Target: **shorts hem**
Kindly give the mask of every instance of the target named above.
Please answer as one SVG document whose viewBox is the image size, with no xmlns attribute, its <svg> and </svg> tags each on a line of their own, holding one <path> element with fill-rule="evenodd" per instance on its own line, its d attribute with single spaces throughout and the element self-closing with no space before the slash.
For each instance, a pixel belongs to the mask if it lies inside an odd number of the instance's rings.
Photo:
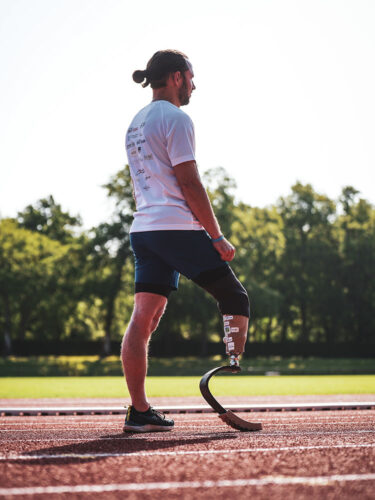
<svg viewBox="0 0 375 500">
<path fill-rule="evenodd" d="M 150 232 L 159 231 L 204 231 L 206 230 L 202 227 L 204 226 L 196 225 L 180 225 L 178 224 L 173 226 L 171 225 L 163 225 L 155 226 L 155 225 L 143 227 L 139 229 L 135 228 L 131 228 L 129 232 L 132 233 Z"/>
<path fill-rule="evenodd" d="M 135 287 L 134 294 L 142 292 L 151 293 L 152 293 L 164 296 L 168 298 L 171 292 L 177 290 L 177 288 L 173 286 L 169 285 L 162 284 L 148 283 L 137 282 L 135 283 Z"/>
</svg>

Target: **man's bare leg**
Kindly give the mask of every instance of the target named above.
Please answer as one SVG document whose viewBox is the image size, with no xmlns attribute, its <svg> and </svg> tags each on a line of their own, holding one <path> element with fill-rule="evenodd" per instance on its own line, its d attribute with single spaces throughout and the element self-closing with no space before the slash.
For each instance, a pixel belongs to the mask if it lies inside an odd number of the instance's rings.
<svg viewBox="0 0 375 500">
<path fill-rule="evenodd" d="M 148 345 L 151 334 L 155 331 L 166 306 L 167 298 L 161 295 L 145 292 L 135 293 L 135 299 L 134 308 L 131 319 L 123 339 L 121 351 L 122 364 L 133 406 L 140 412 L 147 411 L 150 405 L 147 400 L 145 389 L 145 379 L 147 372 L 147 361 Z"/>
<path fill-rule="evenodd" d="M 249 318 L 245 316 L 239 315 L 228 315 L 223 315 L 224 329 L 224 341 L 226 345 L 226 354 L 230 355 L 234 354 L 236 357 L 243 353 L 247 337 Z"/>
</svg>

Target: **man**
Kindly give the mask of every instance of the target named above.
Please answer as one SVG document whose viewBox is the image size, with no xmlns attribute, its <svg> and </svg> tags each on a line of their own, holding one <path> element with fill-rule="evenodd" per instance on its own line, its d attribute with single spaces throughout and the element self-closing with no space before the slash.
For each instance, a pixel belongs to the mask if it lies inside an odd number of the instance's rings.
<svg viewBox="0 0 375 500">
<path fill-rule="evenodd" d="M 122 363 L 132 403 L 126 415 L 124 431 L 135 432 L 164 431 L 172 430 L 174 422 L 152 409 L 147 399 L 144 386 L 147 369 L 147 349 L 150 336 L 156 328 L 165 309 L 170 292 L 178 288 L 179 272 L 192 280 L 211 294 L 217 300 L 219 309 L 223 317 L 227 354 L 238 356 L 243 352 L 248 330 L 249 302 L 246 291 L 237 279 L 227 263 L 234 258 L 235 249 L 222 234 L 205 189 L 202 185 L 195 160 L 195 144 L 193 124 L 189 116 L 179 108 L 188 104 L 195 86 L 193 80 L 193 68 L 186 55 L 177 51 L 168 50 L 155 52 L 144 71 L 135 71 L 132 76 L 135 82 L 150 85 L 153 90 L 153 100 L 136 115 L 131 123 L 126 136 L 126 145 L 136 204 L 136 210 L 130 232 L 130 238 L 135 258 L 135 301 L 133 313 L 122 344 Z"/>
</svg>

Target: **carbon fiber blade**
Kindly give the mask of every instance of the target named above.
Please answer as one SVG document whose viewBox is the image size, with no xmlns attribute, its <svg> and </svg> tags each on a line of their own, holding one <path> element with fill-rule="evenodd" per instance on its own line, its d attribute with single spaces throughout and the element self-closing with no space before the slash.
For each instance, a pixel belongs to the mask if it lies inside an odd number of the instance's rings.
<svg viewBox="0 0 375 500">
<path fill-rule="evenodd" d="M 208 372 L 201 378 L 200 385 L 200 390 L 203 397 L 207 402 L 217 413 L 222 414 L 226 413 L 226 411 L 214 397 L 211 393 L 209 389 L 209 381 L 213 375 L 221 371 L 233 372 L 237 373 L 242 370 L 239 366 L 237 367 L 226 366 L 222 366 L 213 369 Z"/>
<path fill-rule="evenodd" d="M 222 366 L 213 369 L 208 372 L 201 378 L 200 385 L 200 390 L 203 397 L 210 406 L 216 411 L 223 422 L 236 429 L 242 431 L 258 431 L 262 429 L 262 423 L 252 423 L 242 419 L 229 410 L 228 411 L 224 409 L 211 393 L 209 387 L 209 382 L 212 376 L 221 371 L 236 373 L 240 372 L 241 368 L 238 366 Z"/>
<path fill-rule="evenodd" d="M 228 425 L 238 430 L 244 431 L 258 431 L 262 429 L 262 423 L 257 423 L 249 422 L 235 415 L 231 410 L 227 410 L 225 414 L 220 414 L 218 417 Z"/>
</svg>

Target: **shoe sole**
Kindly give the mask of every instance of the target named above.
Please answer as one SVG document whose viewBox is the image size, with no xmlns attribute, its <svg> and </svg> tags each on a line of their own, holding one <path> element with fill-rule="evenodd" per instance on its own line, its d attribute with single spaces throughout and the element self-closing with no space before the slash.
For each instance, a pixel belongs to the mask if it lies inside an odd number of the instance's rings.
<svg viewBox="0 0 375 500">
<path fill-rule="evenodd" d="M 164 432 L 171 431 L 173 430 L 174 426 L 163 426 L 153 425 L 149 424 L 141 426 L 133 426 L 124 424 L 123 432 L 134 432 L 138 433 L 155 432 Z"/>
</svg>

